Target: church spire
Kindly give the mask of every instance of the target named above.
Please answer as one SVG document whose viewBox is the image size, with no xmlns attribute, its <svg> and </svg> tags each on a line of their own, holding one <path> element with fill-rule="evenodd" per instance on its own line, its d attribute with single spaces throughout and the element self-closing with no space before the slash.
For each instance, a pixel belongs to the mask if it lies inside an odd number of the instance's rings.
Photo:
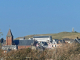
<svg viewBox="0 0 80 60">
<path fill-rule="evenodd" d="M 11 30 L 9 29 L 7 36 L 13 36 Z"/>
</svg>

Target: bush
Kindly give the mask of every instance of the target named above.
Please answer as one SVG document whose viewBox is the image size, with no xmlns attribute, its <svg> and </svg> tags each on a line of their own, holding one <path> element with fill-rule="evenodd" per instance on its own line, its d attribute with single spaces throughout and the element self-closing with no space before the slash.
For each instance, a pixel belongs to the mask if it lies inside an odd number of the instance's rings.
<svg viewBox="0 0 80 60">
<path fill-rule="evenodd" d="M 4 57 L 8 57 L 5 59 L 9 60 L 27 60 L 26 57 L 30 57 L 30 60 L 32 57 L 32 60 L 45 60 L 49 59 L 58 60 L 80 60 L 80 44 L 64 44 L 62 47 L 53 49 L 48 49 L 44 51 L 33 50 L 29 49 L 31 48 L 25 49 L 14 51 L 12 51 L 5 55 Z M 9 56 L 9 59 L 8 58 Z"/>
</svg>

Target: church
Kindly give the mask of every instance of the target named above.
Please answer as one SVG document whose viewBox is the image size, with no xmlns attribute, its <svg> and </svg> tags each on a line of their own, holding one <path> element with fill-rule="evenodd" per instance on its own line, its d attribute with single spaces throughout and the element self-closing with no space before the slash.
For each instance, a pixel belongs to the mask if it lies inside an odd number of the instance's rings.
<svg viewBox="0 0 80 60">
<path fill-rule="evenodd" d="M 6 42 L 2 47 L 3 50 L 10 50 L 8 49 L 15 50 L 19 49 L 30 48 L 32 44 L 33 46 L 34 44 L 34 40 L 24 40 L 26 39 L 22 40 L 13 40 L 13 36 L 10 28 L 9 30 L 6 37 Z"/>
</svg>

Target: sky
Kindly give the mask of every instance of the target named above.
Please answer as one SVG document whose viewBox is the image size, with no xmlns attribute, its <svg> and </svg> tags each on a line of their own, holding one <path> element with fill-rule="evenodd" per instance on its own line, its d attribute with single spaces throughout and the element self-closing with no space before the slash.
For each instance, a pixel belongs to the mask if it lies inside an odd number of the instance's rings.
<svg viewBox="0 0 80 60">
<path fill-rule="evenodd" d="M 80 0 L 0 0 L 0 27 L 2 34 L 3 32 L 3 36 L 0 37 L 0 38 L 3 37 L 5 40 L 9 29 L 10 28 L 14 37 L 14 38 L 21 37 L 29 35 L 38 34 L 44 34 L 57 33 L 66 31 L 67 32 L 71 32 L 73 27 L 74 27 L 74 30 L 78 32 L 80 32 L 80 25 L 79 27 L 80 23 Z"/>
</svg>

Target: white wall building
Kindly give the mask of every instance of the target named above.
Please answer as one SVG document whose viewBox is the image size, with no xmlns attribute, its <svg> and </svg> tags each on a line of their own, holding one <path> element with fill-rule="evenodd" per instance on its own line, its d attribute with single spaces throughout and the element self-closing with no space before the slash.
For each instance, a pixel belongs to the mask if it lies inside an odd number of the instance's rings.
<svg viewBox="0 0 80 60">
<path fill-rule="evenodd" d="M 35 40 L 39 42 L 52 42 L 52 36 L 35 36 L 34 35 L 33 40 Z"/>
<path fill-rule="evenodd" d="M 20 37 L 19 40 L 25 40 L 25 38 L 24 37 Z"/>
<path fill-rule="evenodd" d="M 17 46 L 15 45 L 5 45 L 7 46 L 2 46 L 2 50 L 6 50 L 10 49 L 13 50 L 17 50 Z"/>
</svg>

